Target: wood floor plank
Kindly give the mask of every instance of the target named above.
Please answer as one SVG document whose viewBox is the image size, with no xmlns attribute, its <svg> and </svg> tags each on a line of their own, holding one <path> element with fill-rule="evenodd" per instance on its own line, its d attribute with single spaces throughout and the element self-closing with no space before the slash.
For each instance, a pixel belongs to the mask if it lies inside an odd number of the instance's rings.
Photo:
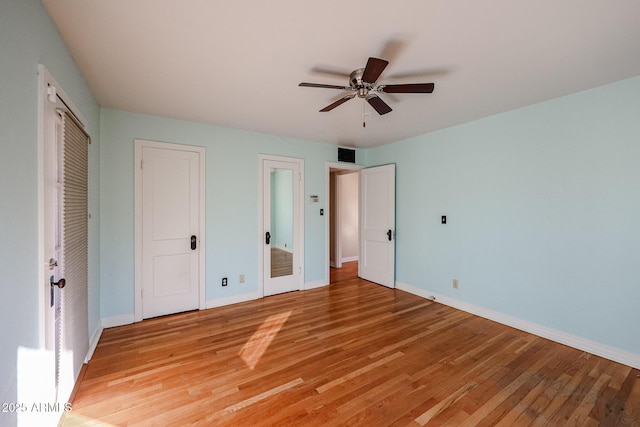
<svg viewBox="0 0 640 427">
<path fill-rule="evenodd" d="M 500 425 L 566 426 L 571 425 L 640 426 L 640 371 L 397 290 L 386 288 L 357 278 L 357 263 L 345 263 L 341 270 L 331 269 L 332 285 L 303 292 L 293 292 L 229 306 L 157 318 L 105 330 L 76 390 L 72 411 L 63 415 L 61 426 L 124 425 L 189 425 L 254 426 L 361 425 L 365 426 Z"/>
<path fill-rule="evenodd" d="M 477 386 L 477 383 L 473 382 L 469 382 L 439 402 L 430 409 L 415 419 L 415 422 L 421 426 L 425 425 L 432 419 L 454 404 L 468 394 L 471 390 Z"/>
<path fill-rule="evenodd" d="M 254 403 L 261 401 L 282 391 L 287 390 L 296 386 L 304 382 L 301 378 L 296 378 L 296 379 L 287 383 L 268 390 L 255 396 L 249 398 L 242 401 L 229 406 L 223 409 L 224 412 L 235 412 L 248 406 Z"/>
<path fill-rule="evenodd" d="M 316 388 L 317 393 L 322 393 L 327 391 L 336 386 L 344 383 L 356 377 L 372 370 L 404 355 L 402 352 L 396 352 L 396 353 L 352 371 L 348 374 L 340 377 L 326 384 L 324 384 Z"/>
</svg>

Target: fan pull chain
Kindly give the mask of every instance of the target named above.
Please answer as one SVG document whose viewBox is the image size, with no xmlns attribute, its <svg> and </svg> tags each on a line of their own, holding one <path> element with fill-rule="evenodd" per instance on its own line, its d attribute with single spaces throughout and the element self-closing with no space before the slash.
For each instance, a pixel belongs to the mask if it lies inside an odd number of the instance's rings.
<svg viewBox="0 0 640 427">
<path fill-rule="evenodd" d="M 364 101 L 363 102 L 363 128 L 366 128 L 366 105 Z"/>
</svg>

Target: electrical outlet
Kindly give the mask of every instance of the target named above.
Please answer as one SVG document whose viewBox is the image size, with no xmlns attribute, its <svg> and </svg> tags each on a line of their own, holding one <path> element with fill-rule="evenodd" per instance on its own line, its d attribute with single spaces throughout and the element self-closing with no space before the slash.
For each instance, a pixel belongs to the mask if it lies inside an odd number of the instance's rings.
<svg viewBox="0 0 640 427">
<path fill-rule="evenodd" d="M 459 284 L 458 279 L 453 279 L 453 287 L 454 289 L 458 289 L 459 288 Z"/>
<path fill-rule="evenodd" d="M 239 277 L 239 283 L 245 283 L 245 275 L 243 274 L 242 273 Z"/>
<path fill-rule="evenodd" d="M 228 279 L 225 277 L 223 277 L 222 280 L 222 286 L 227 286 L 228 284 Z"/>
</svg>

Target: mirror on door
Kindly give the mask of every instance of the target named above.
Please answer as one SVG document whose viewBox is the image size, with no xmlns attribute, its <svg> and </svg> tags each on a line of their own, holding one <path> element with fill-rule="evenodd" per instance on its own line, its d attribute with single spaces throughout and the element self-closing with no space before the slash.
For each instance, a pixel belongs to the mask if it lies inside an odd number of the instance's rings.
<svg viewBox="0 0 640 427">
<path fill-rule="evenodd" d="M 271 242 L 270 246 L 271 256 L 271 278 L 277 277 L 293 275 L 293 171 L 290 169 L 271 168 L 270 177 L 270 215 L 271 222 L 270 227 Z"/>
</svg>

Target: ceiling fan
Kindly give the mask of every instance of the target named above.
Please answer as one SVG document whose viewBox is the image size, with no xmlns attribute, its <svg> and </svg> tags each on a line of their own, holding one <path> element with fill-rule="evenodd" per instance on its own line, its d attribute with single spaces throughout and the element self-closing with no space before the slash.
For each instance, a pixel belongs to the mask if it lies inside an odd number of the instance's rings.
<svg viewBox="0 0 640 427">
<path fill-rule="evenodd" d="M 434 83 L 426 83 L 392 84 L 388 85 L 378 84 L 377 81 L 389 62 L 383 59 L 370 57 L 365 67 L 354 70 L 349 77 L 349 85 L 345 86 L 302 82 L 298 86 L 303 87 L 325 88 L 342 90 L 350 93 L 320 110 L 320 112 L 327 112 L 352 99 L 357 96 L 364 99 L 381 115 L 391 112 L 392 108 L 377 95 L 381 93 L 432 93 L 434 89 Z"/>
</svg>

